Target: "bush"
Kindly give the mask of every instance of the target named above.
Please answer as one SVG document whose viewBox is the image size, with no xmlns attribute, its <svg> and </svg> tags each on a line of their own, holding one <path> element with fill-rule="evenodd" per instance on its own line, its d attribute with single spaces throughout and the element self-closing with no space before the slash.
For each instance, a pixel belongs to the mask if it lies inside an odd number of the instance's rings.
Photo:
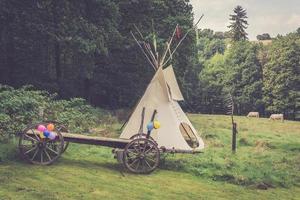
<svg viewBox="0 0 300 200">
<path fill-rule="evenodd" d="M 72 132 L 78 132 L 87 131 L 103 120 L 105 112 L 99 109 L 94 108 L 86 103 L 85 99 L 76 98 L 69 100 L 56 100 L 56 95 L 43 91 L 36 90 L 31 86 L 25 86 L 19 89 L 15 89 L 8 86 L 0 85 L 0 140 L 3 140 L 11 135 L 21 132 L 28 124 L 35 123 L 46 120 L 53 120 L 58 121 L 69 127 Z"/>
<path fill-rule="evenodd" d="M 51 102 L 47 108 L 45 109 L 44 114 L 46 120 L 53 120 L 58 121 L 68 126 L 69 130 L 72 130 L 72 132 L 88 132 L 91 127 L 95 127 L 97 123 L 101 123 L 105 114 L 104 112 L 99 109 L 94 108 L 86 103 L 85 99 L 75 98 L 68 101 L 64 100 L 55 101 Z"/>
<path fill-rule="evenodd" d="M 7 136 L 10 135 L 15 134 L 19 132 L 26 127 L 26 125 L 37 121 L 42 119 L 39 115 L 39 111 L 41 107 L 45 107 L 45 105 L 49 104 L 51 98 L 49 94 L 43 91 L 34 91 L 31 86 L 26 86 L 16 90 L 10 87 L 0 85 L 0 122 L 1 127 L 0 129 L 1 135 Z"/>
</svg>

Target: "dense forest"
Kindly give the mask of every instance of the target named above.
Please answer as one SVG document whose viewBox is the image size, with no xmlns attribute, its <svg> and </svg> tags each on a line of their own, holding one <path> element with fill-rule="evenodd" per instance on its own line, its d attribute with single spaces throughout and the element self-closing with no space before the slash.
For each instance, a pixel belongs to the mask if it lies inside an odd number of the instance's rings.
<svg viewBox="0 0 300 200">
<path fill-rule="evenodd" d="M 149 40 L 156 36 L 160 53 L 164 43 L 171 35 L 178 23 L 183 34 L 194 25 L 193 9 L 188 0 L 58 0 L 32 0 L 28 1 L 10 0 L 0 0 L 0 84 L 16 87 L 30 84 L 37 88 L 57 93 L 59 99 L 67 99 L 73 97 L 84 97 L 90 104 L 110 109 L 128 108 L 132 107 L 143 93 L 154 72 L 143 56 L 130 34 L 135 24 Z M 247 27 L 247 14 L 245 10 L 238 6 L 227 19 L 232 22 L 227 33 L 217 32 L 207 29 L 200 29 L 192 31 L 175 54 L 172 61 L 180 85 L 186 100 L 183 104 L 187 111 L 206 113 L 225 113 L 226 97 L 229 93 L 233 95 L 236 106 L 236 113 L 241 115 L 251 111 L 259 111 L 263 116 L 272 113 L 284 113 L 289 119 L 296 119 L 300 106 L 300 28 L 294 32 L 283 36 L 279 35 L 266 45 L 258 42 L 250 42 L 245 31 Z M 256 37 L 260 39 L 271 39 L 267 33 Z M 242 21 L 241 25 L 237 27 L 237 20 Z M 205 17 L 198 26 L 205 22 Z"/>
</svg>

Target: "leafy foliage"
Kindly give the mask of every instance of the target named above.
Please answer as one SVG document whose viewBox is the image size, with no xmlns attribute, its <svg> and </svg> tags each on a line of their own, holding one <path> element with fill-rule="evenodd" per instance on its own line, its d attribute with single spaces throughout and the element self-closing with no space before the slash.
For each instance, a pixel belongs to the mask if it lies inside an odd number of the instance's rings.
<svg viewBox="0 0 300 200">
<path fill-rule="evenodd" d="M 233 44 L 228 51 L 225 64 L 227 73 L 226 75 L 225 82 L 227 88 L 233 96 L 235 100 L 236 106 L 236 110 L 238 114 L 246 113 L 252 110 L 263 112 L 262 91 L 262 68 L 257 58 L 258 46 L 250 43 L 246 41 L 241 41 Z"/>
<path fill-rule="evenodd" d="M 300 35 L 296 33 L 292 33 L 284 37 L 280 37 L 274 40 L 270 48 L 269 54 L 268 56 L 269 62 L 265 64 L 264 69 L 264 100 L 266 104 L 266 109 L 270 112 L 282 112 L 287 115 L 290 115 L 294 117 L 296 113 L 299 109 L 300 85 Z"/>
<path fill-rule="evenodd" d="M 225 56 L 221 54 L 217 54 L 212 57 L 212 58 L 207 61 L 206 61 L 204 69 L 200 72 L 199 78 L 201 82 L 202 96 L 203 111 L 206 113 L 224 113 L 224 76 L 225 72 L 226 72 L 224 67 L 225 63 Z"/>
<path fill-rule="evenodd" d="M 234 14 L 230 15 L 230 20 L 231 22 L 228 28 L 230 28 L 230 32 L 232 40 L 235 41 L 246 40 L 247 38 L 247 34 L 245 30 L 247 27 L 248 23 L 246 19 L 247 19 L 247 14 L 245 9 L 244 9 L 240 6 L 236 6 L 234 9 Z"/>
<path fill-rule="evenodd" d="M 132 106 L 137 100 L 144 90 L 153 73 L 151 69 L 129 33 L 134 30 L 134 24 L 139 27 L 145 37 L 150 39 L 154 28 L 157 33 L 160 54 L 165 41 L 171 34 L 177 23 L 182 27 L 183 32 L 192 27 L 193 23 L 192 7 L 187 1 L 183 0 L 170 1 L 162 0 L 151 1 L 147 0 L 136 1 L 132 0 L 92 0 L 88 1 L 46 0 L 28 1 L 20 3 L 16 0 L 5 0 L 1 2 L 0 15 L 1 32 L 0 41 L 0 83 L 18 87 L 28 83 L 51 92 L 57 92 L 60 98 L 84 97 L 87 101 L 95 105 L 113 109 Z M 190 85 L 189 78 L 185 78 L 184 74 L 193 67 L 193 53 L 194 37 L 190 35 L 180 50 L 174 56 L 175 70 L 179 77 L 179 81 L 185 89 L 185 84 Z"/>
<path fill-rule="evenodd" d="M 262 33 L 264 34 L 258 35 L 256 36 L 257 40 L 271 40 L 271 36 L 267 33 Z"/>
<path fill-rule="evenodd" d="M 226 97 L 230 92 L 234 97 L 238 114 L 246 113 L 252 110 L 256 110 L 264 112 L 262 97 L 262 67 L 259 61 L 258 56 L 261 47 L 246 41 L 242 41 L 230 43 L 230 46 L 225 50 L 225 41 L 214 37 L 212 32 L 205 31 L 210 34 L 204 34 L 204 37 L 199 39 L 206 42 L 205 48 L 199 51 L 199 62 L 203 62 L 203 70 L 199 73 L 199 78 L 201 86 L 201 97 L 202 111 L 206 113 L 225 113 Z"/>
<path fill-rule="evenodd" d="M 297 32 L 275 38 L 271 44 L 267 45 L 245 41 L 230 42 L 216 38 L 212 30 L 203 30 L 199 36 L 198 54 L 199 58 L 198 62 L 203 67 L 199 75 L 200 86 L 198 98 L 201 102 L 197 109 L 206 113 L 225 113 L 226 98 L 226 94 L 231 93 L 235 100 L 236 114 L 245 114 L 251 111 L 258 111 L 262 115 L 268 115 L 272 113 L 284 113 L 285 118 L 296 119 L 299 108 L 300 100 L 299 75 L 299 35 Z M 213 48 L 208 48 L 212 46 L 216 46 Z M 220 49 L 215 52 L 214 49 Z"/>
<path fill-rule="evenodd" d="M 87 131 L 103 120 L 103 116 L 105 116 L 105 112 L 87 105 L 85 100 L 77 98 L 69 100 L 55 100 L 56 95 L 52 95 L 44 91 L 35 90 L 30 86 L 25 86 L 19 89 L 14 89 L 11 87 L 0 85 L 0 133 L 4 138 L 18 133 L 22 131 L 29 124 L 47 120 L 51 120 L 58 121 L 66 125 L 75 132 Z"/>
</svg>

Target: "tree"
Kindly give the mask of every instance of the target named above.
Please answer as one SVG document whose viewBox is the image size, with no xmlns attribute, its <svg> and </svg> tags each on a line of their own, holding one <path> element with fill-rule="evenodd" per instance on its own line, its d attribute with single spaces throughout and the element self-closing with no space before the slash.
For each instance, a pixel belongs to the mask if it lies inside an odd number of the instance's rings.
<svg viewBox="0 0 300 200">
<path fill-rule="evenodd" d="M 213 114 L 214 113 L 223 113 L 224 115 L 224 85 L 223 81 L 225 72 L 225 56 L 221 54 L 217 53 L 211 58 L 205 62 L 204 67 L 199 76 L 201 89 L 201 112 Z"/>
<path fill-rule="evenodd" d="M 234 8 L 234 14 L 230 15 L 230 20 L 231 22 L 229 26 L 228 27 L 230 30 L 231 37 L 233 41 L 247 40 L 248 39 L 247 35 L 248 35 L 245 30 L 246 28 L 247 30 L 248 23 L 246 19 L 247 19 L 247 15 L 246 10 L 241 7 L 242 6 L 238 6 Z"/>
<path fill-rule="evenodd" d="M 61 98 L 68 98 L 74 96 L 83 96 L 88 99 L 90 95 L 89 89 L 91 88 L 89 81 L 93 78 L 95 68 L 103 66 L 95 65 L 99 58 L 106 54 L 111 47 L 111 41 L 116 41 L 118 10 L 115 3 L 108 1 L 88 1 L 82 0 L 71 2 L 64 0 L 42 1 L 29 1 L 20 3 L 16 0 L 3 0 L 0 11 L 0 22 L 5 28 L 1 30 L 0 41 L 0 57 L 4 60 L 3 67 L 0 67 L 0 82 L 14 86 L 20 86 L 24 84 L 33 84 L 39 88 L 46 89 L 53 92 L 58 92 Z"/>
<path fill-rule="evenodd" d="M 271 40 L 271 38 L 269 34 L 268 33 L 264 33 L 260 35 L 258 35 L 256 36 L 257 40 Z"/>
<path fill-rule="evenodd" d="M 192 5 L 185 0 L 176 0 L 172 1 L 162 0 L 81 0 L 72 1 L 66 0 L 45 0 L 23 1 L 21 3 L 17 0 L 0 0 L 0 83 L 18 87 L 27 84 L 32 84 L 38 88 L 58 93 L 60 98 L 83 97 L 93 104 L 99 106 L 113 109 L 121 107 L 131 107 L 141 95 L 153 75 L 153 71 L 141 53 L 137 45 L 130 34 L 134 29 L 134 24 L 139 27 L 146 39 L 150 38 L 152 30 L 152 20 L 159 39 L 158 46 L 163 47 L 167 38 L 172 34 L 177 22 L 184 32 L 193 26 Z M 184 95 L 189 97 L 193 95 L 192 91 L 197 84 L 197 75 L 199 70 L 193 60 L 195 56 L 195 37 L 190 33 L 185 41 L 174 55 L 172 61 L 181 86 L 183 87 L 183 91 L 187 91 Z M 194 75 L 193 81 L 186 74 Z M 185 87 L 191 88 L 189 92 Z"/>
<path fill-rule="evenodd" d="M 221 32 L 217 32 L 214 34 L 213 30 L 208 29 L 204 29 L 202 30 L 198 30 L 199 34 L 199 40 L 197 48 L 198 52 L 198 57 L 200 57 L 200 62 L 201 60 L 203 61 L 208 59 L 215 55 L 217 53 L 223 54 L 225 50 L 226 47 L 225 42 L 223 38 L 220 38 Z"/>
<path fill-rule="evenodd" d="M 300 85 L 300 38 L 299 34 L 295 33 L 291 33 L 286 36 L 282 36 L 275 39 L 270 48 L 268 58 L 269 60 L 264 67 L 263 73 L 264 77 L 264 101 L 266 105 L 266 110 L 271 113 L 284 113 L 286 117 L 295 118 L 296 113 L 299 109 Z"/>
<path fill-rule="evenodd" d="M 231 36 L 230 31 L 225 31 L 224 34 L 224 38 L 227 39 L 231 38 Z"/>
<path fill-rule="evenodd" d="M 199 90 L 194 92 L 198 94 L 198 103 L 195 107 L 198 111 L 206 113 L 222 113 L 222 107 L 223 101 L 222 94 L 223 88 L 222 77 L 224 73 L 223 68 L 224 68 L 223 61 L 223 55 L 225 51 L 226 47 L 225 41 L 226 40 L 222 39 L 223 33 L 219 32 L 214 33 L 213 30 L 208 29 L 198 30 L 200 36 L 199 41 L 197 45 L 198 59 L 198 65 L 202 70 L 196 74 L 199 74 L 198 80 L 199 84 Z"/>
<path fill-rule="evenodd" d="M 235 100 L 237 113 L 240 114 L 244 114 L 250 111 L 256 110 L 263 113 L 262 88 L 262 69 L 259 61 L 257 57 L 259 46 L 251 43 L 247 41 L 240 41 L 233 44 L 230 48 L 226 54 L 226 58 L 225 63 L 227 73 L 225 74 L 224 83 L 226 86 L 226 90 L 231 92 Z"/>
<path fill-rule="evenodd" d="M 218 31 L 216 33 L 215 31 L 214 37 L 220 39 L 225 39 L 225 38 L 224 34 L 225 36 L 224 32 Z"/>
</svg>

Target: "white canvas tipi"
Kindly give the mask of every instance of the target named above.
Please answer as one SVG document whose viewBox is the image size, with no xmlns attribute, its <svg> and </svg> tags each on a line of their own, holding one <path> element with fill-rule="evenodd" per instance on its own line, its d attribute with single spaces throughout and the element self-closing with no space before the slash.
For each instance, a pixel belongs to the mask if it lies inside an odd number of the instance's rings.
<svg viewBox="0 0 300 200">
<path fill-rule="evenodd" d="M 157 142 L 158 146 L 174 152 L 197 152 L 204 148 L 204 143 L 191 123 L 177 102 L 184 100 L 178 85 L 173 69 L 171 65 L 164 69 L 160 66 L 157 65 L 158 62 L 151 63 L 155 66 L 156 72 L 153 78 L 149 84 L 146 90 L 126 124 L 120 136 L 120 138 L 128 139 L 139 132 L 146 133 L 147 131 L 147 123 L 150 122 L 154 111 L 156 110 L 155 119 L 159 121 L 162 126 L 158 129 L 153 129 L 150 136 Z M 141 127 L 142 115 L 144 109 L 144 120 L 143 127 Z"/>
<path fill-rule="evenodd" d="M 177 101 L 183 100 L 183 98 L 177 83 L 172 66 L 170 66 L 163 70 L 159 68 L 147 88 L 143 96 L 131 116 L 122 132 L 120 138 L 124 138 L 128 139 L 139 132 L 140 128 L 143 108 L 145 108 L 144 122 L 145 121 L 142 132 L 147 133 L 147 123 L 150 122 L 154 110 L 158 111 L 154 118 L 159 121 L 162 126 L 158 129 L 154 129 L 151 134 L 151 137 L 157 142 L 159 147 L 164 147 L 169 150 L 180 151 L 197 151 L 204 148 L 204 144 L 201 138 L 198 136 L 197 132 L 179 105 Z"/>
</svg>

